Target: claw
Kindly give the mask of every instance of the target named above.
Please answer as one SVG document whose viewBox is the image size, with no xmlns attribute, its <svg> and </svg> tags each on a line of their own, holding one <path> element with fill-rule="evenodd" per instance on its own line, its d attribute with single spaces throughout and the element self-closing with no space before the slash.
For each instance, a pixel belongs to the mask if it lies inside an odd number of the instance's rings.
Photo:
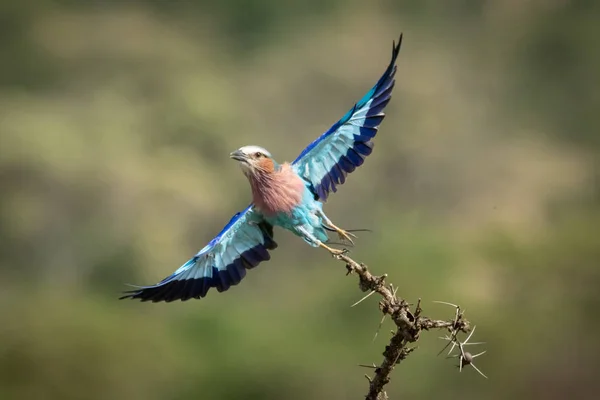
<svg viewBox="0 0 600 400">
<path fill-rule="evenodd" d="M 348 251 L 347 249 L 330 249 L 332 248 L 328 249 L 334 256 L 341 255 L 343 255 L 349 252 Z"/>
<path fill-rule="evenodd" d="M 346 249 L 335 249 L 328 246 L 323 243 L 319 243 L 319 246 L 324 248 L 327 250 L 334 256 L 342 255 L 347 253 L 349 251 Z"/>
<path fill-rule="evenodd" d="M 356 235 L 353 234 L 347 231 L 337 228 L 336 230 L 340 239 L 341 240 L 345 240 L 351 244 L 352 245 L 354 245 L 352 238 L 356 238 Z"/>
<path fill-rule="evenodd" d="M 352 238 L 356 238 L 358 237 L 354 234 L 350 232 L 340 228 L 336 226 L 330 221 L 328 221 L 327 225 L 323 226 L 328 230 L 335 231 L 338 235 L 338 236 L 341 241 L 345 241 L 350 244 L 354 245 Z"/>
<path fill-rule="evenodd" d="M 346 240 L 349 244 L 354 245 L 352 238 L 356 238 L 357 236 L 350 232 L 340 228 L 333 224 L 331 220 L 321 211 L 319 211 L 319 215 L 321 216 L 322 220 L 322 226 L 326 229 L 330 231 L 336 231 L 341 241 L 342 240 Z"/>
</svg>

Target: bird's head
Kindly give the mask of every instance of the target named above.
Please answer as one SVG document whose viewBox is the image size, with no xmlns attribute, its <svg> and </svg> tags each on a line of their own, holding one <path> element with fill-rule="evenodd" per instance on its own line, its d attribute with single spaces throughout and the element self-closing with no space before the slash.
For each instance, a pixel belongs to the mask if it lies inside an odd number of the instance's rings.
<svg viewBox="0 0 600 400">
<path fill-rule="evenodd" d="M 249 176 L 252 175 L 257 175 L 263 173 L 271 173 L 275 171 L 277 166 L 270 153 L 265 149 L 258 146 L 251 145 L 249 146 L 244 146 L 230 154 L 231 158 L 238 161 L 245 175 Z"/>
</svg>

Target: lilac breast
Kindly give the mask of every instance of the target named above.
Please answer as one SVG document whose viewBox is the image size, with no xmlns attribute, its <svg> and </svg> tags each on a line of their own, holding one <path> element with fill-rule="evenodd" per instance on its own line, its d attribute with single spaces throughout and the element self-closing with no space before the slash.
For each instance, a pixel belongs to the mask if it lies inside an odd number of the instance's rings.
<svg viewBox="0 0 600 400">
<path fill-rule="evenodd" d="M 279 171 L 267 173 L 261 173 L 251 176 L 249 180 L 251 185 L 254 203 L 263 214 L 270 216 L 280 213 L 290 213 L 295 207 L 301 203 L 304 191 L 304 183 L 300 177 L 295 173 L 289 164 L 283 164 Z"/>
</svg>

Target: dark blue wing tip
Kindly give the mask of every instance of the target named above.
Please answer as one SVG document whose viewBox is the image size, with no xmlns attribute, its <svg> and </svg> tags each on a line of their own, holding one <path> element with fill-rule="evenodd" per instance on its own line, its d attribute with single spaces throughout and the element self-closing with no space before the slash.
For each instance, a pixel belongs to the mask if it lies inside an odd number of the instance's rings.
<svg viewBox="0 0 600 400">
<path fill-rule="evenodd" d="M 393 49 L 394 59 L 396 58 L 399 52 L 402 42 L 403 37 L 403 33 L 400 33 L 397 45 L 394 40 L 393 45 Z"/>
<path fill-rule="evenodd" d="M 385 93 L 384 98 L 378 103 L 379 107 L 370 112 L 373 114 L 379 113 L 387 104 L 384 99 L 390 99 L 391 89 L 393 86 L 397 58 L 399 54 L 403 38 L 403 33 L 401 33 L 397 42 L 393 40 L 392 57 L 390 63 L 383 74 L 372 89 L 360 100 L 338 121 L 323 134 L 308 145 L 296 158 L 291 164 L 296 164 L 306 155 L 320 142 L 349 120 L 359 107 L 361 107 L 373 97 L 377 97 Z M 372 137 L 375 135 L 368 135 Z"/>
<path fill-rule="evenodd" d="M 150 301 L 154 303 L 163 301 L 170 302 L 177 300 L 186 301 L 193 298 L 200 299 L 206 296 L 210 288 L 216 288 L 218 292 L 223 292 L 236 285 L 245 277 L 247 269 L 252 269 L 262 262 L 270 260 L 270 255 L 268 251 L 277 248 L 277 244 L 273 238 L 271 225 L 264 222 L 259 225 L 263 234 L 264 243 L 251 248 L 242 253 L 231 263 L 221 270 L 213 267 L 211 277 L 206 277 L 191 279 L 177 279 L 177 274 L 173 274 L 163 280 L 156 285 L 141 287 L 123 293 L 119 300 L 128 299 L 135 299 L 144 302 Z M 200 257 L 196 256 L 183 265 L 194 262 Z"/>
<path fill-rule="evenodd" d="M 346 174 L 351 173 L 364 162 L 365 157 L 371 154 L 373 146 L 372 138 L 376 135 L 378 127 L 384 118 L 384 110 L 390 100 L 395 81 L 396 63 L 400 50 L 403 37 L 402 32 L 397 42 L 393 40 L 392 56 L 389 64 L 385 71 L 372 89 L 339 121 L 327 132 L 323 136 L 333 132 L 349 120 L 358 108 L 365 106 L 367 102 L 372 101 L 366 114 L 366 118 L 363 124 L 359 129 L 359 134 L 354 136 L 354 143 L 337 161 L 324 177 L 321 182 L 313 187 L 317 200 L 326 201 L 330 191 L 336 192 L 336 186 L 344 183 Z M 307 152 L 311 146 L 303 152 Z"/>
<path fill-rule="evenodd" d="M 390 67 L 393 67 L 396 61 L 399 54 L 402 42 L 403 37 L 403 33 L 400 33 L 397 43 L 395 42 L 397 41 L 393 41 L 392 54 L 392 58 L 390 63 Z"/>
<path fill-rule="evenodd" d="M 389 78 L 394 75 L 396 66 L 396 62 L 399 54 L 402 42 L 403 36 L 402 32 L 399 37 L 398 42 L 393 41 L 392 53 L 392 57 L 388 66 L 386 70 L 380 79 L 377 83 L 372 93 L 377 93 L 379 88 L 386 83 Z"/>
<path fill-rule="evenodd" d="M 400 51 L 403 35 L 401 32 L 397 43 L 393 40 L 392 56 L 389 64 L 385 71 L 371 90 L 360 100 L 355 104 L 353 108 L 344 115 L 328 132 L 333 131 L 349 120 L 357 109 L 365 105 L 370 100 L 379 96 L 388 89 L 390 89 L 385 97 L 389 99 L 391 92 L 390 88 L 394 83 L 394 78 L 396 70 L 396 62 Z"/>
</svg>

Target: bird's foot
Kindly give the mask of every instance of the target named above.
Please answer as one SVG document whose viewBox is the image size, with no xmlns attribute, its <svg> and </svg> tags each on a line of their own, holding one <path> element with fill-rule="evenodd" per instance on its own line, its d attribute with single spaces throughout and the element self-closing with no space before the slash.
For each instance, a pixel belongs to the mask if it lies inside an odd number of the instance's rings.
<svg viewBox="0 0 600 400">
<path fill-rule="evenodd" d="M 330 231 L 334 231 L 338 234 L 340 241 L 344 241 L 353 246 L 354 245 L 353 238 L 358 237 L 352 233 L 338 227 L 334 224 L 332 222 L 322 211 L 318 212 L 322 219 L 324 228 Z"/>
<path fill-rule="evenodd" d="M 336 232 L 337 232 L 338 236 L 341 241 L 345 241 L 351 245 L 355 245 L 352 238 L 356 238 L 357 236 L 352 233 L 338 227 L 333 224 L 329 221 L 328 222 L 328 227 Z"/>
<path fill-rule="evenodd" d="M 321 242 L 319 245 L 319 246 L 324 248 L 330 252 L 333 256 L 337 256 L 342 255 L 347 253 L 349 251 L 346 249 L 336 249 L 326 245 L 325 244 Z"/>
<path fill-rule="evenodd" d="M 341 241 L 345 240 L 352 245 L 354 245 L 352 238 L 356 238 L 356 235 L 353 234 L 349 232 L 339 228 L 336 228 L 336 232 L 337 232 L 339 237 Z"/>
</svg>

